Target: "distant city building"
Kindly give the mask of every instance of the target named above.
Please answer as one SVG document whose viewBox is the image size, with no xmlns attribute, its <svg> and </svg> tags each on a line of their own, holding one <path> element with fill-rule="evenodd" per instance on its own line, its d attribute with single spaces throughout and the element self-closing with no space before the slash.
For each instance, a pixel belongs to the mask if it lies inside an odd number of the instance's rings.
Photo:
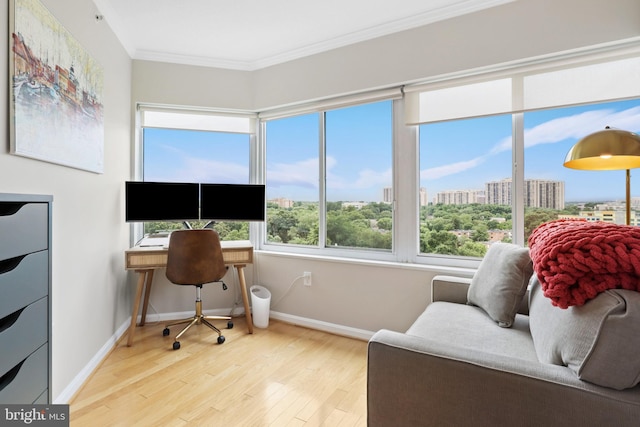
<svg viewBox="0 0 640 427">
<path fill-rule="evenodd" d="M 419 190 L 419 205 L 422 206 L 427 206 L 428 204 L 427 190 L 423 187 L 422 186 Z"/>
<path fill-rule="evenodd" d="M 450 204 L 457 205 L 464 204 L 483 203 L 485 199 L 484 195 L 484 191 L 480 190 L 450 190 L 436 193 L 436 203 L 450 205 Z"/>
<path fill-rule="evenodd" d="M 488 230 L 489 238 L 488 242 L 491 243 L 502 241 L 506 239 L 512 239 L 512 232 L 509 230 Z M 465 237 L 471 239 L 475 230 L 452 230 L 448 232 L 455 235 L 458 237 Z"/>
<path fill-rule="evenodd" d="M 290 199 L 282 198 L 278 198 L 274 199 L 268 200 L 268 202 L 273 203 L 277 205 L 281 208 L 289 208 L 293 207 L 294 203 L 294 201 Z"/>
<path fill-rule="evenodd" d="M 511 177 L 500 181 L 487 182 L 485 184 L 486 204 L 503 205 L 511 205 L 512 183 Z"/>
<path fill-rule="evenodd" d="M 613 209 L 605 210 L 582 211 L 577 215 L 558 215 L 559 219 L 580 219 L 592 222 L 601 221 L 614 224 L 626 224 L 626 210 L 622 209 L 623 210 L 618 209 L 614 210 Z M 636 214 L 635 210 L 631 210 L 630 225 L 638 225 Z"/>
<path fill-rule="evenodd" d="M 361 209 L 363 207 L 368 205 L 368 202 L 343 202 L 341 206 L 343 207 L 341 208 L 353 207 L 357 209 Z"/>
<path fill-rule="evenodd" d="M 489 230 L 489 242 L 498 242 L 503 241 L 506 239 L 512 239 L 512 234 L 511 230 Z"/>
<path fill-rule="evenodd" d="M 560 210 L 564 209 L 565 205 L 565 190 L 563 181 L 535 180 L 524 180 L 524 203 L 526 207 L 546 208 Z M 512 201 L 512 179 L 508 178 L 503 180 L 485 183 L 486 197 L 486 204 L 511 205 Z"/>
<path fill-rule="evenodd" d="M 561 210 L 565 208 L 565 189 L 563 181 L 533 180 L 524 180 L 524 187 L 525 207 L 547 208 L 557 210 Z"/>
<path fill-rule="evenodd" d="M 393 188 L 391 187 L 384 187 L 383 190 L 383 202 L 386 203 L 393 203 L 393 198 L 394 200 L 393 193 Z"/>
</svg>

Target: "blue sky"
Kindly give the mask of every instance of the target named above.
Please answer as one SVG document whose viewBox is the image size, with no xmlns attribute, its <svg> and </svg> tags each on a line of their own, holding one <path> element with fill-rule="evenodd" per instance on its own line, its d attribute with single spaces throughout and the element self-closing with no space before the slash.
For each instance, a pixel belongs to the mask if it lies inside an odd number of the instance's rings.
<svg viewBox="0 0 640 427">
<path fill-rule="evenodd" d="M 569 149 L 578 139 L 606 126 L 640 132 L 640 100 L 525 113 L 525 177 L 529 179 L 565 180 L 566 201 L 613 200 L 624 198 L 624 171 L 580 171 L 564 168 L 562 164 Z M 439 191 L 459 189 L 483 189 L 486 182 L 511 176 L 511 115 L 439 123 L 420 126 L 420 186 L 427 188 L 430 200 Z M 391 135 L 391 101 L 378 103 L 327 112 L 326 129 L 327 200 L 378 201 L 382 199 L 382 188 L 391 185 L 392 172 Z M 145 180 L 235 183 L 247 183 L 249 178 L 249 137 L 245 135 L 190 131 L 145 129 Z M 296 200 L 318 200 L 318 146 L 319 122 L 317 113 L 268 122 L 267 128 L 267 198 L 284 197 Z M 632 170 L 632 196 L 640 196 L 640 171 Z"/>
<path fill-rule="evenodd" d="M 625 186 L 624 171 L 583 171 L 568 169 L 562 166 L 567 152 L 580 138 L 609 126 L 640 133 L 640 100 L 531 112 L 524 115 L 525 139 L 525 178 L 565 181 L 565 201 L 615 200 L 623 199 Z M 421 186 L 427 188 L 429 200 L 439 191 L 450 190 L 483 189 L 485 182 L 504 179 L 511 175 L 511 115 L 454 121 L 421 126 Z M 632 196 L 640 196 L 640 172 L 632 171 Z"/>
</svg>

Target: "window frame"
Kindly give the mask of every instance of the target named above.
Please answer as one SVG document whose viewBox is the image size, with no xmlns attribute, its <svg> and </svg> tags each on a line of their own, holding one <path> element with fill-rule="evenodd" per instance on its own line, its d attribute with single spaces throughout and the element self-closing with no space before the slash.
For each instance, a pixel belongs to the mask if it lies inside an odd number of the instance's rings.
<svg viewBox="0 0 640 427">
<path fill-rule="evenodd" d="M 472 71 L 454 76 L 441 76 L 431 81 L 419 83 L 407 87 L 405 125 L 418 127 L 419 107 L 421 100 L 418 94 L 432 90 L 437 92 L 443 89 L 465 86 L 473 87 L 482 85 L 490 81 L 510 78 L 512 83 L 511 99 L 512 107 L 510 112 L 497 108 L 484 114 L 473 115 L 464 110 L 459 117 L 447 117 L 446 121 L 511 113 L 512 119 L 512 174 L 513 184 L 512 222 L 513 242 L 525 247 L 524 235 L 525 215 L 524 186 L 524 113 L 529 112 L 578 105 L 587 105 L 638 98 L 637 94 L 630 92 L 627 97 L 610 97 L 560 105 L 547 105 L 541 108 L 526 109 L 524 105 L 525 79 L 529 76 L 543 75 L 557 71 L 565 72 L 574 69 L 579 70 L 593 65 L 604 64 L 627 60 L 640 60 L 640 47 L 636 41 L 629 44 L 623 43 L 618 46 L 602 46 L 578 52 L 561 54 L 554 58 L 536 58 L 517 64 L 498 65 L 492 70 Z M 425 254 L 417 252 L 414 262 L 420 264 L 430 264 L 458 267 L 476 267 L 481 260 L 472 260 L 449 255 Z M 562 159 L 557 159 L 560 168 Z M 419 228 L 415 231 L 419 238 Z"/>
<path fill-rule="evenodd" d="M 315 113 L 318 117 L 319 122 L 318 141 L 318 166 L 319 198 L 318 202 L 319 216 L 319 234 L 318 245 L 308 245 L 284 244 L 267 241 L 266 224 L 263 228 L 259 249 L 275 252 L 328 257 L 351 258 L 393 262 L 398 260 L 396 247 L 397 235 L 396 230 L 399 226 L 396 187 L 395 182 L 398 168 L 396 164 L 398 157 L 396 139 L 399 130 L 406 127 L 403 124 L 401 89 L 393 89 L 362 94 L 319 103 L 315 106 L 307 105 L 285 111 L 279 111 L 275 114 L 269 114 L 259 115 L 259 133 L 258 144 L 261 153 L 266 153 L 266 146 L 267 142 L 266 129 L 267 124 L 270 120 Z M 326 247 L 327 220 L 326 213 L 326 115 L 328 111 L 379 102 L 391 101 L 391 120 L 392 124 L 391 145 L 393 178 L 391 183 L 394 193 L 392 239 L 392 245 L 391 250 L 382 250 L 357 247 Z M 266 154 L 262 161 L 266 169 Z M 264 170 L 264 181 L 268 181 Z"/>
<path fill-rule="evenodd" d="M 259 162 L 265 156 L 260 156 L 257 145 L 258 130 L 256 124 L 257 113 L 248 111 L 226 110 L 163 105 L 143 103 L 137 103 L 135 110 L 135 126 L 134 143 L 132 149 L 132 166 L 131 175 L 133 181 L 143 181 L 144 173 L 144 128 L 160 128 L 190 131 L 190 130 L 222 133 L 245 134 L 249 137 L 249 184 L 262 184 L 261 179 L 262 175 Z M 210 119 L 200 126 L 182 126 L 173 124 L 169 126 L 157 125 L 155 121 L 150 126 L 145 126 L 145 112 L 153 113 L 200 116 Z M 144 237 L 144 223 L 140 222 L 130 223 L 131 231 L 131 246 Z M 249 238 L 254 245 L 259 241 L 261 231 L 258 223 L 249 222 Z"/>
<path fill-rule="evenodd" d="M 435 76 L 403 86 L 363 92 L 254 111 L 232 111 L 232 113 L 252 115 L 257 118 L 257 125 L 250 141 L 250 183 L 265 184 L 266 177 L 265 121 L 271 118 L 284 117 L 386 99 L 393 99 L 392 115 L 393 221 L 392 248 L 390 252 L 381 252 L 359 248 L 324 248 L 325 228 L 321 228 L 322 246 L 310 247 L 295 245 L 281 245 L 266 242 L 266 223 L 250 223 L 250 238 L 256 250 L 262 250 L 289 256 L 307 256 L 328 259 L 349 259 L 374 262 L 403 263 L 434 267 L 441 271 L 477 268 L 481 260 L 469 258 L 420 253 L 419 232 L 419 124 L 406 122 L 407 111 L 412 108 L 411 92 L 474 84 L 502 78 L 511 78 L 513 83 L 512 140 L 512 177 L 514 181 L 514 204 L 512 208 L 514 243 L 523 245 L 525 211 L 523 198 L 524 182 L 524 145 L 523 80 L 526 76 L 587 65 L 615 61 L 621 59 L 640 57 L 640 40 L 632 39 L 610 44 L 595 46 L 507 63 Z M 140 108 L 150 104 L 136 104 L 134 143 L 132 150 L 132 179 L 140 179 L 142 175 L 142 130 L 140 118 Z M 208 114 L 224 114 L 230 111 L 211 109 L 199 109 Z M 324 172 L 324 151 L 320 151 L 320 169 Z M 603 100 L 601 102 L 637 98 L 632 94 L 627 97 Z M 323 197 L 319 201 L 321 216 L 326 211 Z M 175 106 L 158 106 L 178 111 L 187 107 Z M 319 226 L 323 227 L 327 218 L 321 218 Z M 133 228 L 142 229 L 141 224 L 132 224 Z M 142 234 L 133 232 L 132 239 Z M 547 108 L 557 108 L 565 105 L 555 105 Z"/>
</svg>

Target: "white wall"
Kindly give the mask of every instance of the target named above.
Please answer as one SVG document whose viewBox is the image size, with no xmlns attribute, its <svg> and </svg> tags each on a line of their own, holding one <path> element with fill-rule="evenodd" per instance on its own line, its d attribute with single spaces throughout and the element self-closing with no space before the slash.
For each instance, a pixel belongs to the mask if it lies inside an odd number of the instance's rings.
<svg viewBox="0 0 640 427">
<path fill-rule="evenodd" d="M 123 204 L 123 182 L 129 175 L 130 165 L 131 115 L 131 60 L 107 26 L 94 21 L 95 9 L 90 1 L 83 0 L 42 0 L 44 4 L 104 68 L 104 115 L 105 119 L 104 174 L 96 174 L 9 154 L 8 127 L 8 66 L 0 67 L 0 93 L 5 101 L 0 104 L 1 126 L 5 141 L 4 148 L 0 153 L 0 191 L 5 193 L 53 194 L 52 291 L 53 336 L 52 341 L 53 365 L 53 397 L 56 398 L 109 339 L 130 314 L 130 289 L 124 269 L 123 250 L 128 247 L 128 227 L 124 225 Z M 6 4 L 0 9 L 1 35 L 0 49 L 4 58 L 8 58 L 8 12 Z"/>
<path fill-rule="evenodd" d="M 260 109 L 334 95 L 413 82 L 433 77 L 515 61 L 633 37 L 640 35 L 640 2 L 635 0 L 518 0 L 504 5 L 316 55 L 263 69 L 255 72 L 255 97 L 254 108 Z"/>
</svg>

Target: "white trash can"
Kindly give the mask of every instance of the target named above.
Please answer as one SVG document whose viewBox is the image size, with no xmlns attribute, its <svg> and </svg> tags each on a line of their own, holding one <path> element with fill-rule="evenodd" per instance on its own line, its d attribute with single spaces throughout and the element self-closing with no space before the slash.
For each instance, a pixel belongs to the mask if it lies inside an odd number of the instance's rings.
<svg viewBox="0 0 640 427">
<path fill-rule="evenodd" d="M 271 294 L 269 290 L 262 286 L 254 285 L 250 287 L 252 307 L 252 315 L 253 325 L 258 328 L 267 328 L 269 323 L 269 318 Z"/>
</svg>

